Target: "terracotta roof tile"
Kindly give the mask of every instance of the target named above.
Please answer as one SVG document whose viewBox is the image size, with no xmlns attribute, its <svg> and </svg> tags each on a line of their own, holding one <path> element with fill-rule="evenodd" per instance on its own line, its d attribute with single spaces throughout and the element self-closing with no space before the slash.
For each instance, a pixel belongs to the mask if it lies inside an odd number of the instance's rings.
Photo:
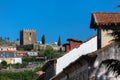
<svg viewBox="0 0 120 80">
<path fill-rule="evenodd" d="M 81 42 L 83 41 L 72 38 L 68 38 L 67 41 L 73 41 L 77 42 Z"/>
<path fill-rule="evenodd" d="M 93 12 L 92 14 L 91 23 L 90 27 L 92 28 L 96 28 L 102 25 L 103 26 L 112 26 L 110 25 L 114 26 L 119 25 L 120 27 L 120 13 L 118 12 Z"/>
<path fill-rule="evenodd" d="M 63 46 L 70 45 L 69 43 L 65 43 L 64 45 L 63 43 Z"/>
<path fill-rule="evenodd" d="M 36 72 L 37 75 L 40 76 L 45 73 L 46 72 L 44 72 L 40 70 L 41 71 Z"/>
</svg>

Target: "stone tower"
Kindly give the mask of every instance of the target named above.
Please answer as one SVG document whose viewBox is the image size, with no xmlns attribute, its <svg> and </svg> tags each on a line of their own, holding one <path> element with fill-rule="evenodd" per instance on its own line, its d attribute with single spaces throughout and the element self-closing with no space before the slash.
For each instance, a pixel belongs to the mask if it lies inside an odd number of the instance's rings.
<svg viewBox="0 0 120 80">
<path fill-rule="evenodd" d="M 20 45 L 31 45 L 35 43 L 36 39 L 36 31 L 34 30 L 20 30 Z"/>
</svg>

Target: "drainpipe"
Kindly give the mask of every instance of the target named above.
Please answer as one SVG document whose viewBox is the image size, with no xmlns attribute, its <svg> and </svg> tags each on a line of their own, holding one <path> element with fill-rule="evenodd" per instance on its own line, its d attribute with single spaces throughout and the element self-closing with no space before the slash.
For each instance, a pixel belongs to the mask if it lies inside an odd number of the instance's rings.
<svg viewBox="0 0 120 80">
<path fill-rule="evenodd" d="M 98 43 L 97 48 L 98 49 L 102 48 L 101 47 L 101 29 L 100 26 L 97 30 L 97 45 Z"/>
</svg>

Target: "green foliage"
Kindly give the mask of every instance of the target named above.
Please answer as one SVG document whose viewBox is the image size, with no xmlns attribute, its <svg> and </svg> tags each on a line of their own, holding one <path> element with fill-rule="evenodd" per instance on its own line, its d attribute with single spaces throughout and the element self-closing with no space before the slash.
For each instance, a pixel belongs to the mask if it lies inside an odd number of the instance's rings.
<svg viewBox="0 0 120 80">
<path fill-rule="evenodd" d="M 16 68 L 20 68 L 20 63 L 17 63 L 13 66 Z"/>
<path fill-rule="evenodd" d="M 44 50 L 40 50 L 38 53 L 38 56 L 45 56 L 44 53 L 45 51 Z"/>
<path fill-rule="evenodd" d="M 43 33 L 41 40 L 43 45 L 44 44 L 45 44 L 46 39 L 45 41 L 45 35 Z"/>
<path fill-rule="evenodd" d="M 29 64 L 27 62 L 23 62 L 21 65 L 21 68 L 27 68 L 25 67 Z"/>
<path fill-rule="evenodd" d="M 109 34 L 115 38 L 111 41 L 115 41 L 116 45 L 117 43 L 120 48 L 120 29 L 112 29 L 112 33 Z"/>
<path fill-rule="evenodd" d="M 0 38 L 0 45 L 7 44 L 7 41 L 5 40 L 1 37 Z"/>
<path fill-rule="evenodd" d="M 0 76 L 0 80 L 13 80 L 8 78 L 9 77 Z"/>
<path fill-rule="evenodd" d="M 57 44 L 59 47 L 61 44 L 61 40 L 60 36 L 59 36 Z"/>
<path fill-rule="evenodd" d="M 102 64 L 106 66 L 108 72 L 111 71 L 116 75 L 117 78 L 120 74 L 120 61 L 119 60 L 111 59 L 107 59 L 103 61 L 102 62 L 100 65 L 101 67 Z M 120 48 L 120 29 L 111 29 L 112 31 L 112 33 L 109 33 L 110 35 L 114 37 L 115 38 L 111 41 L 114 41 Z"/>
<path fill-rule="evenodd" d="M 38 45 L 38 51 L 40 51 L 40 45 Z"/>
<path fill-rule="evenodd" d="M 48 59 L 52 59 L 54 55 L 52 46 L 48 45 L 47 46 L 44 53 L 47 58 Z"/>
<path fill-rule="evenodd" d="M 1 37 L 0 38 L 0 45 L 6 45 L 11 46 L 15 44 L 14 42 L 11 42 L 9 37 L 8 37 L 4 39 Z"/>
<path fill-rule="evenodd" d="M 46 50 L 45 48 L 44 54 L 47 58 L 48 59 L 52 59 L 63 55 L 63 53 L 60 49 L 60 51 L 54 51 L 52 47 L 49 45 L 47 45 Z"/>
<path fill-rule="evenodd" d="M 8 71 L 4 72 L 0 72 L 0 80 L 35 80 L 34 77 L 34 72 L 31 70 L 24 70 L 26 71 L 16 72 L 10 72 Z"/>
<path fill-rule="evenodd" d="M 24 51 L 24 48 L 22 48 L 18 47 L 17 50 L 20 51 Z"/>
<path fill-rule="evenodd" d="M 36 67 L 34 71 L 35 72 L 39 71 L 40 69 L 41 71 L 41 67 Z"/>
<path fill-rule="evenodd" d="M 0 64 L 0 71 L 2 68 L 2 64 Z"/>
<path fill-rule="evenodd" d="M 6 68 L 7 66 L 7 62 L 6 61 L 2 61 L 2 63 L 1 61 L 2 67 Z"/>
<path fill-rule="evenodd" d="M 33 47 L 32 45 L 27 45 L 23 47 L 24 49 L 25 50 L 30 51 L 34 48 Z"/>
<path fill-rule="evenodd" d="M 106 66 L 107 68 L 108 73 L 109 72 L 112 71 L 116 76 L 117 78 L 120 74 L 120 61 L 118 60 L 112 59 L 109 59 L 102 61 L 100 65 L 101 67 L 102 64 Z"/>
<path fill-rule="evenodd" d="M 36 61 L 36 57 L 34 56 L 23 56 L 22 59 L 22 61 L 27 63 L 31 62 L 35 62 Z"/>
</svg>

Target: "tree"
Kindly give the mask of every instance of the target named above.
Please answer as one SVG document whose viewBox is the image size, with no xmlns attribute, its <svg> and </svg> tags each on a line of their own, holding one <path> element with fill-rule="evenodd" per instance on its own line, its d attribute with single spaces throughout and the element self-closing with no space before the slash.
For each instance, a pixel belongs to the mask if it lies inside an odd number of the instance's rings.
<svg viewBox="0 0 120 80">
<path fill-rule="evenodd" d="M 102 64 L 106 66 L 108 72 L 112 71 L 116 76 L 117 78 L 120 74 L 120 61 L 118 60 L 112 59 L 109 59 L 102 61 L 100 65 L 101 67 Z"/>
<path fill-rule="evenodd" d="M 48 59 L 52 59 L 54 55 L 52 46 L 48 45 L 47 46 L 44 53 L 47 58 Z"/>
<path fill-rule="evenodd" d="M 45 45 L 45 35 L 43 34 L 41 40 L 43 45 L 44 43 Z"/>
<path fill-rule="evenodd" d="M 114 41 L 120 48 L 120 29 L 112 29 L 112 33 L 109 34 L 115 38 L 111 41 Z"/>
<path fill-rule="evenodd" d="M 2 61 L 1 63 L 4 68 L 8 67 L 7 66 L 7 62 L 6 61 Z"/>
<path fill-rule="evenodd" d="M 20 69 L 20 63 L 17 63 L 13 66 L 18 69 L 19 67 Z"/>
<path fill-rule="evenodd" d="M 60 36 L 59 36 L 57 44 L 59 47 L 61 44 L 61 40 Z"/>
<path fill-rule="evenodd" d="M 2 68 L 2 64 L 0 64 L 0 71 Z"/>
<path fill-rule="evenodd" d="M 105 65 L 108 71 L 113 71 L 111 72 L 115 73 L 116 77 L 120 75 L 120 61 L 115 59 L 107 59 L 103 61 L 102 61 L 100 65 L 103 65 L 101 64 Z M 112 29 L 112 33 L 109 34 L 115 38 L 111 41 L 114 41 L 118 46 L 119 48 L 120 46 L 120 29 Z"/>
<path fill-rule="evenodd" d="M 38 45 L 38 51 L 40 51 L 40 45 Z"/>
<path fill-rule="evenodd" d="M 25 50 L 30 51 L 34 48 L 33 47 L 32 45 L 27 45 L 23 47 L 24 49 Z"/>
<path fill-rule="evenodd" d="M 6 40 L 9 41 L 10 39 L 11 38 L 7 37 Z"/>
<path fill-rule="evenodd" d="M 16 41 L 19 41 L 21 39 L 17 38 Z"/>
</svg>

